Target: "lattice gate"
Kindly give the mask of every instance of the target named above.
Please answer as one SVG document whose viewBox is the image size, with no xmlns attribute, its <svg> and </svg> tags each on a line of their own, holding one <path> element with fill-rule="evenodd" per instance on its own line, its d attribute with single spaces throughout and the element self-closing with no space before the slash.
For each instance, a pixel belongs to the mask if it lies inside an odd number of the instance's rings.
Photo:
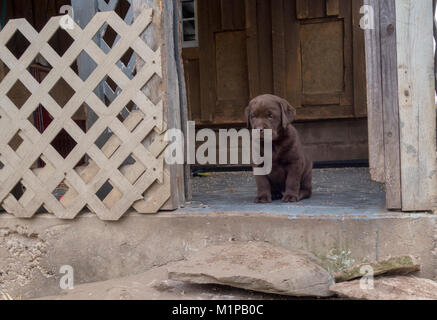
<svg viewBox="0 0 437 320">
<path fill-rule="evenodd" d="M 74 23 L 74 28 L 65 30 L 74 41 L 62 57 L 49 45 L 49 41 L 59 28 L 62 17 L 53 17 L 38 34 L 25 19 L 11 20 L 0 33 L 0 58 L 9 71 L 0 84 L 0 205 L 9 213 L 21 218 L 29 218 L 43 208 L 57 217 L 65 219 L 74 219 L 86 206 L 102 220 L 117 220 L 132 206 L 142 213 L 156 213 L 170 198 L 170 179 L 164 168 L 163 151 L 166 146 L 163 137 L 165 126 L 162 101 L 154 103 L 144 94 L 142 90 L 153 77 L 162 77 L 161 50 L 152 51 L 140 37 L 152 22 L 153 9 L 145 9 L 130 26 L 113 11 L 97 13 L 84 29 Z M 84 103 L 99 117 L 86 133 L 70 119 Z M 40 84 L 31 76 L 27 69 L 39 53 L 53 68 Z M 96 64 L 94 71 L 83 81 L 70 67 L 84 51 Z M 40 133 L 28 119 L 32 113 L 39 105 L 43 105 L 53 119 L 44 132 Z M 61 131 L 65 131 L 76 143 L 75 148 L 64 158 L 50 144 Z M 62 78 L 75 92 L 64 106 L 60 106 L 51 96 L 50 91 Z M 92 40 L 104 26 L 109 26 L 119 35 L 113 47 L 103 50 Z M 8 49 L 6 44 L 16 32 L 20 32 L 29 42 L 29 46 L 18 60 Z M 109 76 L 117 85 L 117 91 L 107 105 L 96 95 L 95 90 Z M 136 57 L 145 62 L 140 70 L 137 65 L 134 76 L 128 76 L 119 61 L 131 48 Z M 21 105 L 15 105 L 7 95 L 18 81 L 29 91 L 29 98 Z M 110 131 L 112 135 L 100 149 L 95 143 L 103 133 Z M 68 185 L 68 190 L 62 198 L 56 197 L 55 191 L 60 184 Z M 11 148 L 10 142 L 17 134 L 22 142 L 15 150 Z M 42 169 L 31 169 L 36 160 L 45 164 Z M 86 166 L 76 166 L 85 156 L 89 159 Z M 18 197 L 11 192 L 18 187 L 23 191 Z M 128 104 L 136 107 L 127 109 Z"/>
</svg>

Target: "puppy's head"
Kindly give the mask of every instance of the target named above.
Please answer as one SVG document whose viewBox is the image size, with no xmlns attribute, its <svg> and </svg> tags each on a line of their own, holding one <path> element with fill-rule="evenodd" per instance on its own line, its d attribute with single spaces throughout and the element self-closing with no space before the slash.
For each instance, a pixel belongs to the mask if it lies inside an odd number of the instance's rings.
<svg viewBox="0 0 437 320">
<path fill-rule="evenodd" d="M 257 129 L 261 130 L 261 137 L 264 129 L 272 129 L 272 137 L 274 141 L 281 137 L 286 128 L 293 122 L 297 111 L 284 99 L 273 95 L 262 95 L 252 100 L 249 104 L 245 111 L 248 129 Z"/>
</svg>

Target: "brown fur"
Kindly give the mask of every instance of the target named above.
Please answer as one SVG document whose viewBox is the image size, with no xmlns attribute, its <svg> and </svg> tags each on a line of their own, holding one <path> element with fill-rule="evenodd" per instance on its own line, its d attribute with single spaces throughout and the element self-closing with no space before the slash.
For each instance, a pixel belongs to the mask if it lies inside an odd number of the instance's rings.
<svg viewBox="0 0 437 320">
<path fill-rule="evenodd" d="M 252 100 L 246 110 L 247 126 L 251 129 L 272 129 L 273 147 L 272 172 L 266 176 L 255 176 L 258 190 L 257 196 L 255 200 L 256 203 L 269 203 L 273 200 L 282 199 L 283 202 L 297 202 L 312 195 L 312 170 L 313 164 L 304 151 L 298 135 L 297 131 L 292 124 L 296 114 L 296 110 L 285 100 L 279 97 L 272 95 L 262 95 Z"/>
</svg>

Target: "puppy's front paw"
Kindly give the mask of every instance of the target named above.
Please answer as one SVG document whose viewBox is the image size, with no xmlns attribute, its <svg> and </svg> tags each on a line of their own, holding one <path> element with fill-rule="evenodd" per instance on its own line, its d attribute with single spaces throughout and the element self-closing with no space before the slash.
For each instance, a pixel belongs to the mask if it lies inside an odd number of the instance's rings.
<svg viewBox="0 0 437 320">
<path fill-rule="evenodd" d="M 292 203 L 297 202 L 299 201 L 299 197 L 293 194 L 285 193 L 282 199 L 282 202 L 287 203 Z"/>
<path fill-rule="evenodd" d="M 255 199 L 255 203 L 270 203 L 272 202 L 272 198 L 271 195 L 265 194 L 263 195 L 258 195 Z"/>
</svg>

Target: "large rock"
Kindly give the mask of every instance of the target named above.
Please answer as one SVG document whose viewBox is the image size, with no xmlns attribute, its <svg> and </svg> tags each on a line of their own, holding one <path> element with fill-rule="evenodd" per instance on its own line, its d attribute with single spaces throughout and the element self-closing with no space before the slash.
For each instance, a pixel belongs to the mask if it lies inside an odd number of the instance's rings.
<svg viewBox="0 0 437 320">
<path fill-rule="evenodd" d="M 318 259 L 308 253 L 299 251 L 290 251 L 261 242 L 239 243 L 234 242 L 209 247 L 199 251 L 193 255 L 186 261 L 173 264 L 168 270 L 170 279 L 174 280 L 200 284 L 219 284 L 261 292 L 293 296 L 304 296 L 327 297 L 332 295 L 328 288 L 333 284 L 333 279 L 329 273 L 318 264 Z"/>
<path fill-rule="evenodd" d="M 123 278 L 99 282 L 78 285 L 72 290 L 65 290 L 58 296 L 54 296 L 41 298 L 38 300 L 269 300 L 286 299 L 286 297 L 246 291 L 241 289 L 214 285 L 202 285 L 170 280 L 168 279 L 167 266 L 154 268 L 143 273 Z M 0 300 L 8 300 L 6 295 L 3 299 L 0 291 Z"/>
<path fill-rule="evenodd" d="M 376 276 L 384 274 L 397 275 L 404 275 L 416 272 L 421 270 L 421 266 L 413 256 L 408 256 L 404 256 L 392 257 L 385 260 L 367 264 L 359 264 L 335 274 L 335 280 L 337 283 L 340 282 L 348 281 L 360 278 L 363 276 L 361 269 L 364 266 L 371 266 L 373 270 L 373 275 Z"/>
<path fill-rule="evenodd" d="M 342 297 L 353 299 L 378 300 L 437 300 L 437 283 L 431 280 L 413 277 L 411 276 L 393 276 L 389 277 L 383 277 L 375 278 L 373 284 L 373 289 L 366 284 L 363 288 L 360 285 L 360 280 L 356 280 L 348 282 L 339 283 L 332 286 L 330 290 Z"/>
</svg>

